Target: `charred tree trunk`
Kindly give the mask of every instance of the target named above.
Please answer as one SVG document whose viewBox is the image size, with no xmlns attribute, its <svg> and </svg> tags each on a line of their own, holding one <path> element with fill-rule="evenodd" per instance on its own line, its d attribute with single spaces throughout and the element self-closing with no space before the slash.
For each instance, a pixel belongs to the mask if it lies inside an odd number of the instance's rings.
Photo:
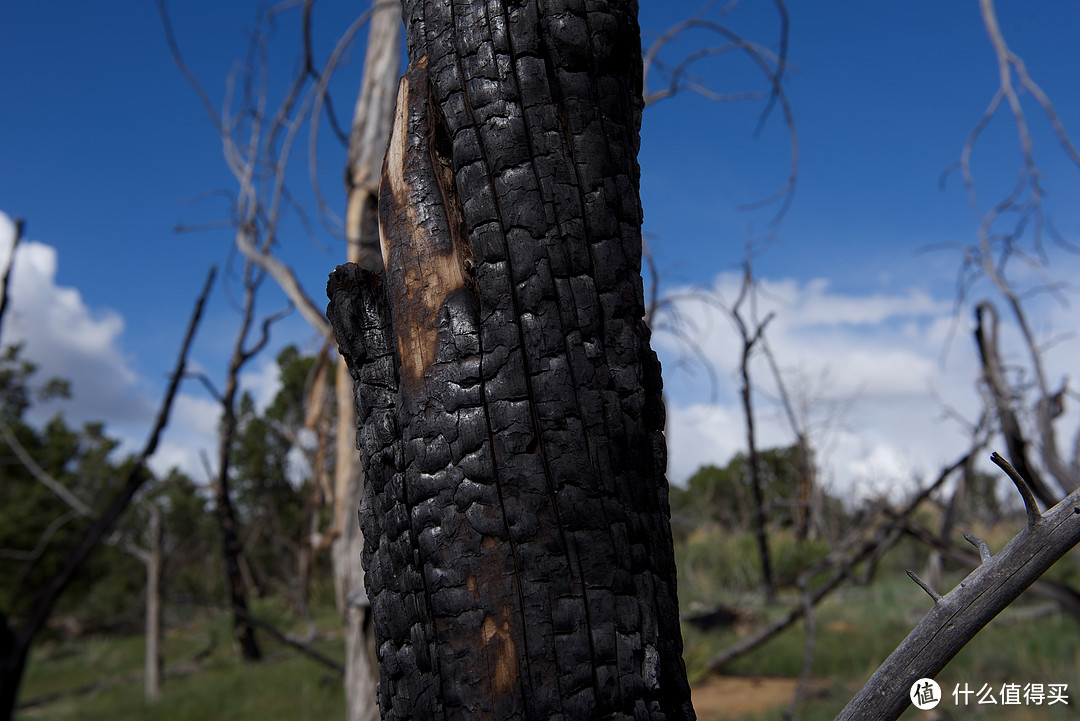
<svg viewBox="0 0 1080 721">
<path fill-rule="evenodd" d="M 982 365 L 983 379 L 993 399 L 1003 437 L 1006 443 L 1009 455 L 1015 468 L 1028 483 L 1034 493 L 1045 506 L 1053 506 L 1060 497 L 1046 482 L 1031 461 L 1028 449 L 1030 443 L 1025 434 L 1014 406 L 1013 392 L 1005 376 L 1005 371 L 1000 356 L 997 335 L 998 318 L 996 309 L 991 303 L 984 301 L 977 305 L 975 312 L 976 328 L 974 334 Z"/>
<path fill-rule="evenodd" d="M 0 719 L 10 721 L 13 717 L 19 687 L 25 668 L 30 642 L 25 633 L 21 639 L 15 632 L 6 614 L 0 611 Z"/>
<path fill-rule="evenodd" d="M 760 470 L 760 459 L 757 451 L 754 424 L 748 363 L 753 341 L 746 341 L 740 369 L 743 381 L 741 396 L 747 423 L 748 454 L 747 462 L 754 507 L 754 529 L 762 570 L 762 581 L 766 602 L 771 603 L 775 597 L 775 586 L 772 571 L 768 542 L 765 503 L 761 485 Z"/>
<path fill-rule="evenodd" d="M 364 589 L 364 574 L 361 562 L 364 538 L 356 518 L 363 490 L 363 472 L 356 452 L 356 416 L 352 396 L 352 379 L 342 358 L 337 367 L 338 432 L 335 465 L 335 503 L 334 538 L 331 549 L 337 602 L 342 619 L 346 644 L 345 690 L 347 706 L 347 721 L 373 721 L 378 718 L 376 687 L 378 672 L 375 658 L 371 607 Z M 350 140 L 346 176 L 347 205 L 346 214 L 347 260 L 373 272 L 383 270 L 378 238 L 378 201 L 379 177 L 392 121 L 397 80 L 400 74 L 401 36 L 401 7 L 399 2 L 384 2 L 375 5 L 370 24 L 362 83 L 356 106 Z"/>
<path fill-rule="evenodd" d="M 806 541 L 810 537 L 811 519 L 813 512 L 813 502 L 816 486 L 816 474 L 813 450 L 810 445 L 806 433 L 798 432 L 796 441 L 797 453 L 797 483 L 796 528 L 796 539 L 800 542 Z"/>
<path fill-rule="evenodd" d="M 223 392 L 221 396 L 222 415 L 220 430 L 217 477 L 214 487 L 215 512 L 221 534 L 223 558 L 226 575 L 225 586 L 233 613 L 234 636 L 240 646 L 243 658 L 247 661 L 261 661 L 261 652 L 257 643 L 254 628 L 250 622 L 247 603 L 247 590 L 241 568 L 240 557 L 242 553 L 235 512 L 231 500 L 229 476 L 232 454 L 238 423 L 235 411 L 240 369 L 258 350 L 245 350 L 244 346 L 254 317 L 255 294 L 258 285 L 253 262 L 247 261 L 244 266 L 244 300 L 241 326 L 236 338 Z"/>
<path fill-rule="evenodd" d="M 640 41 L 634 0 L 582 4 L 565 0 L 472 3 L 408 0 L 405 4 L 410 66 L 399 87 L 395 120 L 383 170 L 379 206 L 384 274 L 344 265 L 330 277 L 328 313 L 355 382 L 359 443 L 366 476 L 361 510 L 367 591 L 373 608 L 381 676 L 379 697 L 383 718 L 589 718 L 693 719 L 683 661 L 666 482 L 660 369 L 644 321 L 637 152 L 642 99 Z"/>
<path fill-rule="evenodd" d="M 236 519 L 229 492 L 228 471 L 228 450 L 222 450 L 219 460 L 221 464 L 215 488 L 215 509 L 221 535 L 223 556 L 226 575 L 226 588 L 233 613 L 234 636 L 240 646 L 243 658 L 248 661 L 257 661 L 261 659 L 261 653 L 255 637 L 254 629 L 248 619 L 247 591 L 240 563 L 241 547 L 238 536 Z M 225 427 L 230 429 L 221 441 L 221 445 L 228 445 L 235 429 L 235 418 L 231 418 L 231 408 L 226 411 Z"/>
</svg>

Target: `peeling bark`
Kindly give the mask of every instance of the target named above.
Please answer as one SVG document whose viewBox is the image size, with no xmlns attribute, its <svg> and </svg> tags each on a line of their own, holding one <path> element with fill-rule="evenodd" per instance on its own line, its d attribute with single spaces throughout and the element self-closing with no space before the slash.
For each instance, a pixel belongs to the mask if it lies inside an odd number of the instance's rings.
<svg viewBox="0 0 1080 721">
<path fill-rule="evenodd" d="M 641 106 L 641 58 L 636 3 L 553 1 L 462 3 L 413 0 L 405 4 L 410 66 L 400 84 L 395 122 L 384 165 L 379 205 L 384 274 L 343 265 L 330 277 L 328 314 L 355 382 L 359 445 L 366 475 L 361 514 L 367 591 L 373 607 L 381 676 L 379 697 L 383 718 L 588 718 L 694 719 L 683 663 L 666 483 L 660 369 L 644 322 L 637 153 Z"/>
</svg>

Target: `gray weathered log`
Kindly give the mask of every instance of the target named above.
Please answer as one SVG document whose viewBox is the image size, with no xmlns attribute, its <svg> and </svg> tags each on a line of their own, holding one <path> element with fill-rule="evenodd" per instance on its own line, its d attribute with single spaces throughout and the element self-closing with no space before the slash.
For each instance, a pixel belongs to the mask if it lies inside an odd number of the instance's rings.
<svg viewBox="0 0 1080 721">
<path fill-rule="evenodd" d="M 874 674 L 868 682 L 837 717 L 838 721 L 860 719 L 883 721 L 898 718 L 910 704 L 909 691 L 914 682 L 925 677 L 932 678 L 985 626 L 1057 561 L 1080 541 L 1080 489 L 1028 525 L 988 562 L 982 563 L 958 586 L 943 596 Z"/>
<path fill-rule="evenodd" d="M 379 695 L 383 718 L 693 719 L 683 660 L 667 495 L 660 371 L 644 321 L 637 152 L 641 107 L 641 58 L 636 3 L 555 0 L 473 3 L 411 0 L 405 4 L 410 66 L 399 87 L 396 116 L 382 176 L 380 219 L 384 275 L 344 265 L 330 277 L 328 314 L 355 381 L 359 444 L 366 477 L 361 513 L 367 590 L 373 607 L 381 676 Z"/>
</svg>

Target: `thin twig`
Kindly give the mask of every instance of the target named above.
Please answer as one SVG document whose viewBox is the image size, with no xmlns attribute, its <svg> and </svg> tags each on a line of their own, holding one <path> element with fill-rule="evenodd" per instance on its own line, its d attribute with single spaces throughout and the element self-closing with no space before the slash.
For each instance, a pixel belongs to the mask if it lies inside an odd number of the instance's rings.
<svg viewBox="0 0 1080 721">
<path fill-rule="evenodd" d="M 5 423 L 0 422 L 0 434 L 22 464 L 35 478 L 81 516 L 86 517 L 91 517 L 93 513 L 89 506 L 62 484 L 45 471 L 32 457 L 18 440 L 11 428 Z"/>
<path fill-rule="evenodd" d="M 906 574 L 918 585 L 937 603 L 942 600 L 942 596 L 925 582 L 913 571 L 907 569 Z"/>
<path fill-rule="evenodd" d="M 685 89 L 713 101 L 728 102 L 764 97 L 763 93 L 755 92 L 718 93 L 699 80 L 688 75 L 691 65 L 702 59 L 740 51 L 758 67 L 769 83 L 768 100 L 759 118 L 754 137 L 760 134 L 773 108 L 779 103 L 788 133 L 791 155 L 788 176 L 780 187 L 765 198 L 738 206 L 740 210 L 755 210 L 781 201 L 771 223 L 776 226 L 786 214 L 793 200 L 799 169 L 799 144 L 792 110 L 782 82 L 787 65 L 789 18 L 784 0 L 773 0 L 780 13 L 781 25 L 779 54 L 744 38 L 722 23 L 704 17 L 712 3 L 707 3 L 693 16 L 672 26 L 658 37 L 643 54 L 643 72 L 645 83 L 643 95 L 646 106 L 674 96 Z M 663 63 L 659 57 L 662 50 L 686 32 L 703 31 L 721 36 L 726 42 L 698 49 L 689 53 L 673 66 Z M 666 72 L 669 77 L 667 88 L 650 92 L 648 81 L 654 68 Z M 717 13 L 723 17 L 736 3 L 730 3 Z"/>
<path fill-rule="evenodd" d="M 985 541 L 970 533 L 965 533 L 964 538 L 978 549 L 980 556 L 981 563 L 987 563 L 992 560 L 992 556 L 988 546 Z"/>
</svg>

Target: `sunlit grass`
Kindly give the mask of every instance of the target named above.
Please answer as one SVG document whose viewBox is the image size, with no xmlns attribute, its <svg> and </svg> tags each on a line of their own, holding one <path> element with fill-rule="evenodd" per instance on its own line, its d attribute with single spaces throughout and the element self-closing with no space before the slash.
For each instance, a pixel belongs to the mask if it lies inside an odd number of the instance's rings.
<svg viewBox="0 0 1080 721">
<path fill-rule="evenodd" d="M 202 615 L 198 620 L 168 633 L 163 644 L 167 669 L 181 667 L 201 650 L 212 647 L 196 672 L 166 676 L 161 702 L 146 704 L 142 677 L 144 646 L 142 637 L 102 637 L 41 644 L 34 652 L 19 697 L 24 701 L 106 679 L 127 679 L 100 691 L 72 696 L 16 713 L 16 719 L 26 720 L 39 718 L 87 721 L 149 720 L 159 721 L 240 721 L 246 719 L 322 719 L 344 717 L 344 698 L 340 676 L 263 634 L 258 635 L 265 658 L 261 663 L 244 664 L 233 647 L 229 615 L 217 612 Z M 334 659 L 344 660 L 344 645 L 339 633 L 314 644 L 315 648 Z M 261 617 L 284 623 L 286 616 L 274 603 L 257 603 L 254 610 Z M 315 617 L 320 632 L 337 631 L 336 613 L 324 607 Z M 302 627 L 284 629 L 302 633 Z"/>
<path fill-rule="evenodd" d="M 936 677 L 948 698 L 941 707 L 967 717 L 991 720 L 1035 718 L 1044 719 L 1077 718 L 1080 701 L 1080 628 L 1074 619 L 1056 610 L 1034 618 L 1022 618 L 1024 610 L 1047 602 L 1029 593 L 991 623 Z M 847 585 L 824 600 L 815 610 L 816 632 L 812 677 L 826 681 L 826 690 L 810 698 L 799 708 L 803 720 L 832 719 L 928 610 L 933 601 L 903 574 L 903 568 L 923 569 L 926 553 L 917 545 L 902 546 L 883 560 L 870 585 Z M 730 629 L 702 632 L 684 623 L 685 660 L 693 683 L 705 678 L 710 660 L 750 631 L 780 617 L 798 602 L 793 590 L 782 591 L 775 606 L 765 606 L 760 593 L 750 592 L 744 581 L 759 568 L 746 538 L 711 537 L 708 552 L 715 559 L 729 553 L 739 564 L 719 563 L 711 576 L 701 560 L 703 551 L 683 548 L 681 554 L 698 554 L 687 596 L 693 601 L 728 604 L 745 612 L 753 621 Z M 972 705 L 965 709 L 955 707 L 951 694 L 953 687 L 966 683 L 976 690 L 986 683 L 999 691 L 1002 683 L 1068 683 L 1071 705 L 1002 707 Z M 798 677 L 802 670 L 806 626 L 801 621 L 768 642 L 730 664 L 723 672 L 730 675 Z M 1048 575 L 1073 580 L 1077 566 L 1067 557 Z M 959 569 L 947 574 L 941 585 L 943 593 L 957 584 L 967 572 Z M 986 533 L 995 552 L 1008 538 L 1007 534 L 996 529 Z M 745 718 L 768 720 L 781 718 L 782 708 Z M 700 535 L 687 541 L 689 546 L 705 541 Z M 911 709 L 903 718 L 917 718 L 917 712 Z M 680 592 L 685 587 L 680 566 Z M 785 539 L 775 546 L 784 549 Z M 730 588 L 744 589 L 734 594 Z"/>
<path fill-rule="evenodd" d="M 336 674 L 260 633 L 265 662 L 242 664 L 232 641 L 230 616 L 222 611 L 190 613 L 168 631 L 164 647 L 167 667 L 175 668 L 208 648 L 198 672 L 166 677 L 162 702 L 148 706 L 143 699 L 143 638 L 113 636 L 44 643 L 34 649 L 21 692 L 23 701 L 107 679 L 127 679 L 101 691 L 77 695 L 18 713 L 17 719 L 176 721 L 340 718 L 345 714 L 341 680 Z M 815 609 L 816 645 L 812 669 L 817 691 L 800 706 L 801 719 L 832 719 L 930 607 L 931 600 L 903 574 L 904 568 L 923 569 L 926 551 L 914 543 L 902 545 L 882 561 L 869 585 L 850 584 L 832 594 Z M 1025 619 L 1024 612 L 1046 602 L 1036 597 L 1024 597 L 981 632 L 937 678 L 947 695 L 957 685 L 1000 687 L 1002 683 L 1066 683 L 1071 696 L 1071 706 L 955 708 L 950 695 L 942 707 L 964 718 L 1057 720 L 1077 717 L 1080 695 L 1078 624 L 1060 611 Z M 706 679 L 709 662 L 717 653 L 762 625 L 783 616 L 798 600 L 790 586 L 782 589 L 775 604 L 766 606 L 759 591 L 757 550 L 750 535 L 727 537 L 715 530 L 696 533 L 678 548 L 681 605 L 724 603 L 742 611 L 746 618 L 733 628 L 704 632 L 684 623 L 685 658 L 692 683 Z M 764 645 L 731 663 L 725 675 L 797 678 L 802 670 L 806 626 L 799 622 Z M 770 539 L 782 577 L 827 552 L 822 543 L 799 547 L 791 537 L 781 534 Z M 332 658 L 345 658 L 336 611 L 324 604 L 315 614 L 321 640 L 314 646 Z M 255 613 L 298 634 L 305 630 L 282 604 L 263 600 L 255 604 Z M 1056 577 L 1075 581 L 1076 565 L 1068 558 L 1050 572 Z M 982 529 L 995 552 L 1007 538 L 1007 533 Z M 944 592 L 960 581 L 966 571 L 954 568 L 941 583 Z M 781 707 L 747 719 L 781 719 Z M 863 579 L 862 567 L 853 575 Z"/>
</svg>

